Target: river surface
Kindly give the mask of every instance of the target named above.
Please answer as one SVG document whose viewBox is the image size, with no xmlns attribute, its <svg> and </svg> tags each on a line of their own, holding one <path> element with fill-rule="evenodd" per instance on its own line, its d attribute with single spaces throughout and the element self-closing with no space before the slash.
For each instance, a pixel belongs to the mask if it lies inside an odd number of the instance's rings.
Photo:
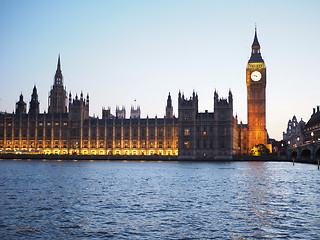
<svg viewBox="0 0 320 240">
<path fill-rule="evenodd" d="M 165 239 L 320 239 L 320 172 L 315 165 L 271 162 L 228 162 L 206 163 L 156 162 L 118 162 L 96 161 L 14 161 L 1 160 L 0 165 L 0 239 Z"/>
</svg>

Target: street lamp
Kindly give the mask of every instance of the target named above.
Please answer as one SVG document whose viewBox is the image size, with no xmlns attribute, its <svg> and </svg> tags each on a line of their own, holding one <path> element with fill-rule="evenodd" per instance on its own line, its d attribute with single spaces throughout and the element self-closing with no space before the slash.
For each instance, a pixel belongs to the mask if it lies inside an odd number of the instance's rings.
<svg viewBox="0 0 320 240">
<path fill-rule="evenodd" d="M 297 137 L 298 147 L 299 145 L 300 138 L 298 137 Z"/>
<path fill-rule="evenodd" d="M 314 134 L 315 133 L 311 132 L 312 141 L 313 143 L 313 138 Z"/>
</svg>

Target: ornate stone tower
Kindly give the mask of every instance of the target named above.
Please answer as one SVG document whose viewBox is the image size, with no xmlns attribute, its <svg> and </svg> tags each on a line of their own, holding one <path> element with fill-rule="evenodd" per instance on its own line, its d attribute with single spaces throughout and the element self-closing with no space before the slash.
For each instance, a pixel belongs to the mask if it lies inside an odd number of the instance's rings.
<svg viewBox="0 0 320 240">
<path fill-rule="evenodd" d="M 220 98 L 217 92 L 215 90 L 214 97 L 214 156 L 218 156 L 231 158 L 233 153 L 233 120 L 234 122 L 233 113 L 233 96 L 231 90 L 229 90 L 228 99 Z"/>
<path fill-rule="evenodd" d="M 35 116 L 35 115 L 39 114 L 39 104 L 37 90 L 36 86 L 34 86 L 32 95 L 31 96 L 31 100 L 29 104 L 29 112 L 30 114 Z"/>
<path fill-rule="evenodd" d="M 54 79 L 54 84 L 50 92 L 49 97 L 49 103 L 48 112 L 51 113 L 65 113 L 67 112 L 67 108 L 66 104 L 67 100 L 67 94 L 65 89 L 63 85 L 63 79 L 60 62 L 60 54 L 58 60 L 57 68 Z"/>
<path fill-rule="evenodd" d="M 71 91 L 69 94 L 69 116 L 70 120 L 75 121 L 80 121 L 82 125 L 82 121 L 88 119 L 89 119 L 89 96 L 88 93 L 85 99 L 82 92 L 81 91 L 80 98 L 79 100 L 77 93 L 76 96 L 73 100 L 72 98 Z"/>
<path fill-rule="evenodd" d="M 167 101 L 166 110 L 166 112 L 165 117 L 168 118 L 172 118 L 173 116 L 173 110 L 172 101 L 170 93 L 169 93 Z"/>
<path fill-rule="evenodd" d="M 16 104 L 16 114 L 26 114 L 26 104 L 23 100 L 23 96 L 21 92 L 21 94 L 19 100 Z"/>
<path fill-rule="evenodd" d="M 255 33 L 254 40 L 252 45 L 252 49 L 251 56 L 248 62 L 246 70 L 247 98 L 248 123 L 249 139 L 248 146 L 250 151 L 254 146 L 258 144 L 262 144 L 267 145 L 266 115 L 266 68 L 263 60 L 261 56 L 260 47 L 257 36 L 257 32 L 255 28 Z"/>
<path fill-rule="evenodd" d="M 196 119 L 198 112 L 198 95 L 193 91 L 192 96 L 188 99 L 185 98 L 183 93 L 182 96 L 179 90 L 178 101 L 178 140 L 179 156 L 196 156 Z"/>
</svg>

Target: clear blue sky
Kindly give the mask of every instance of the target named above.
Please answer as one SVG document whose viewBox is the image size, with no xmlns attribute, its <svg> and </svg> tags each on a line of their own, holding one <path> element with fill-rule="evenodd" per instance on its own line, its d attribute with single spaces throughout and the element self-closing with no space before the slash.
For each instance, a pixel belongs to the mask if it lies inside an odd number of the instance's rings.
<svg viewBox="0 0 320 240">
<path fill-rule="evenodd" d="M 48 93 L 53 82 L 58 56 L 60 54 L 65 87 L 74 94 L 82 92 L 90 94 L 90 114 L 101 116 L 101 108 L 110 106 L 113 114 L 117 105 L 127 107 L 127 115 L 136 98 L 144 117 L 163 117 L 167 96 L 170 91 L 173 98 L 174 112 L 177 116 L 177 99 L 179 88 L 188 97 L 195 88 L 199 95 L 199 111 L 213 110 L 213 93 L 216 88 L 221 97 L 227 97 L 229 87 L 234 95 L 234 114 L 238 114 L 238 119 L 247 122 L 247 112 L 245 71 L 254 35 L 254 25 L 257 24 L 258 32 L 262 55 L 267 66 L 267 126 L 270 137 L 280 140 L 290 118 L 294 115 L 307 121 L 312 113 L 312 108 L 319 104 L 320 28 L 320 1 L 222 1 L 206 0 L 135 1 L 131 0 L 97 1 L 32 1 L 2 0 L 0 11 L 0 62 L 1 70 L 0 111 L 12 112 L 22 90 L 25 102 L 29 102 L 33 86 L 37 86 L 39 95 L 41 112 L 48 109 Z"/>
</svg>

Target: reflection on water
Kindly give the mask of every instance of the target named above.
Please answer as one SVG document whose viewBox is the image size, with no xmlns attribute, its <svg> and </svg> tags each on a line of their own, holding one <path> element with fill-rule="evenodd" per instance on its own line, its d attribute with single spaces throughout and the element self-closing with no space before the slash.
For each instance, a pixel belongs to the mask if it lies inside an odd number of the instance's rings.
<svg viewBox="0 0 320 240">
<path fill-rule="evenodd" d="M 0 239 L 31 239 L 35 238 L 62 239 L 98 239 L 112 237 L 119 239 L 206 239 L 211 238 L 230 239 L 249 239 L 256 238 L 267 239 L 286 238 L 317 239 L 320 232 L 320 193 L 319 188 L 320 174 L 316 166 L 299 164 L 263 162 L 187 163 L 152 162 L 48 161 L 0 161 Z"/>
</svg>

